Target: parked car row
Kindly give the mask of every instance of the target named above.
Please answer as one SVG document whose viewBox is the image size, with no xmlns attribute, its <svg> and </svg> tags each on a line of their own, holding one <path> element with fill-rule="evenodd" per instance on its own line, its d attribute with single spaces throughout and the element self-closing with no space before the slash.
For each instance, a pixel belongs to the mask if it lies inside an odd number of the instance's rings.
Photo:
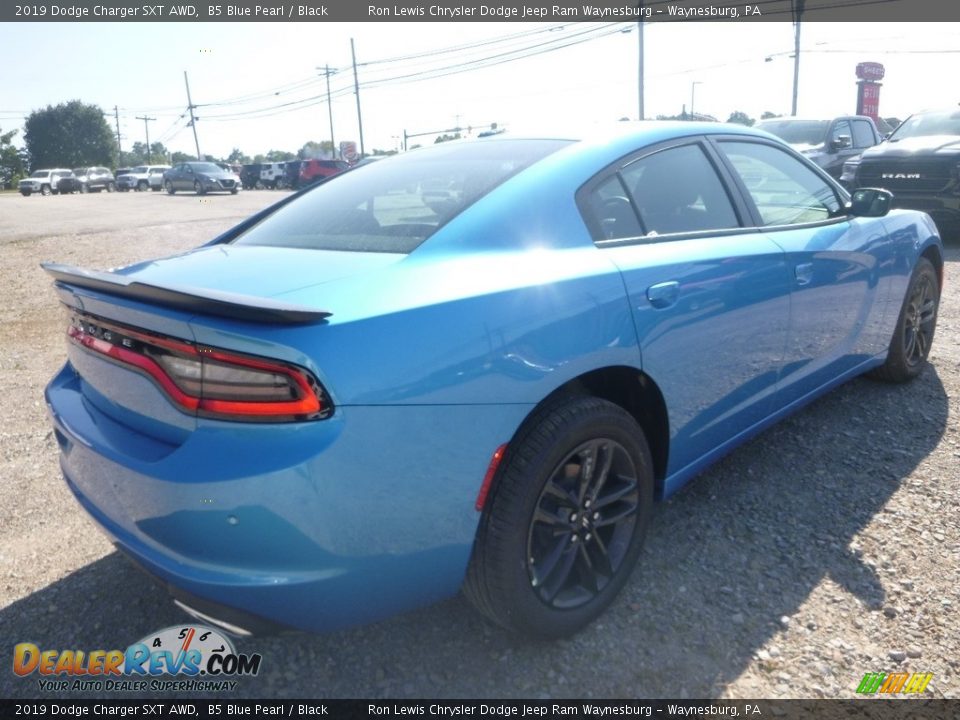
<svg viewBox="0 0 960 720">
<path fill-rule="evenodd" d="M 330 160 L 310 159 L 282 162 L 247 164 L 242 166 L 239 174 L 244 189 L 283 189 L 287 188 L 296 189 L 311 184 L 349 169 L 350 165 L 342 160 Z"/>
<path fill-rule="evenodd" d="M 20 182 L 19 188 L 22 195 L 97 192 L 165 190 L 171 194 L 179 190 L 192 190 L 200 193 L 219 190 L 258 189 L 298 189 L 349 169 L 350 165 L 344 161 L 311 159 L 282 162 L 240 165 L 231 165 L 226 163 L 192 162 L 182 163 L 173 168 L 169 165 L 146 165 L 118 168 L 115 174 L 105 167 L 41 169 L 36 171 Z M 170 170 L 178 171 L 169 175 L 170 182 L 165 181 Z M 212 182 L 213 177 L 225 181 L 221 183 Z"/>
</svg>

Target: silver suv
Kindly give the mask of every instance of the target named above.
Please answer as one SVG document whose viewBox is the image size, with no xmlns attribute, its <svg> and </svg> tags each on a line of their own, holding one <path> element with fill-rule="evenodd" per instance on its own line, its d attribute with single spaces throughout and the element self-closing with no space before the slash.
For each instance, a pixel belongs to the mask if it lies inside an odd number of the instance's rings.
<svg viewBox="0 0 960 720">
<path fill-rule="evenodd" d="M 113 174 L 108 168 L 100 166 L 77 168 L 73 170 L 74 174 L 80 182 L 80 193 L 86 193 L 91 191 L 98 192 L 105 189 L 108 192 L 113 192 L 116 188 L 115 179 Z"/>
</svg>

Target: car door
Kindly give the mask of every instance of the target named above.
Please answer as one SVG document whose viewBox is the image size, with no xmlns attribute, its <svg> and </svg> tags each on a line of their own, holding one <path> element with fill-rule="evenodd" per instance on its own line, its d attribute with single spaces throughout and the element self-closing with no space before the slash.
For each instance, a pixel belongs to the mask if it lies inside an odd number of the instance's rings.
<svg viewBox="0 0 960 720">
<path fill-rule="evenodd" d="M 632 309 L 644 370 L 658 384 L 666 400 L 671 437 L 668 475 L 689 474 L 708 461 L 715 450 L 764 419 L 771 411 L 787 338 L 791 284 L 784 253 L 766 234 L 743 227 L 749 216 L 739 196 L 730 192 L 729 176 L 705 140 L 693 138 L 652 148 L 603 173 L 580 191 L 580 206 L 589 217 L 596 242 L 622 272 Z"/>
<path fill-rule="evenodd" d="M 715 142 L 743 190 L 756 223 L 772 241 L 784 249 L 791 274 L 792 289 L 789 338 L 777 404 L 786 405 L 851 371 L 881 350 L 882 310 L 879 288 L 883 267 L 895 259 L 881 221 L 848 217 L 843 194 L 814 167 L 785 148 L 759 138 L 725 138 Z"/>
<path fill-rule="evenodd" d="M 177 174 L 176 183 L 177 189 L 186 190 L 193 190 L 193 171 L 190 165 L 186 164 L 182 164 Z"/>
<path fill-rule="evenodd" d="M 860 154 L 862 149 L 858 150 L 854 145 L 853 138 L 853 131 L 850 121 L 844 117 L 834 121 L 827 138 L 827 150 L 830 155 L 830 161 L 822 167 L 831 177 L 838 179 L 842 172 L 843 165 L 847 160 Z"/>
</svg>

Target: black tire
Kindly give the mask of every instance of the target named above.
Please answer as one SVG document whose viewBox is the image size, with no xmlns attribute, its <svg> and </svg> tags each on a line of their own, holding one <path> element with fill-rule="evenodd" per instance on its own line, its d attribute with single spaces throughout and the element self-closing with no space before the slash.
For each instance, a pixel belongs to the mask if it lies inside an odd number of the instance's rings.
<svg viewBox="0 0 960 720">
<path fill-rule="evenodd" d="M 106 187 L 107 192 L 110 193 L 114 192 L 116 189 L 116 187 L 114 183 L 108 183 Z"/>
<path fill-rule="evenodd" d="M 149 191 L 149 182 L 141 180 L 137 182 L 136 190 L 139 192 L 144 192 Z"/>
<path fill-rule="evenodd" d="M 85 183 L 84 183 L 80 185 L 80 189 L 79 189 L 81 194 L 86 194 L 89 192 L 89 188 L 87 184 Z"/>
<path fill-rule="evenodd" d="M 45 184 L 41 186 L 41 195 L 47 196 L 51 194 L 53 192 L 50 186 Z"/>
<path fill-rule="evenodd" d="M 870 373 L 871 377 L 887 382 L 898 383 L 908 382 L 920 374 L 926 362 L 934 336 L 940 295 L 938 276 L 931 262 L 921 256 L 914 268 L 884 364 Z"/>
<path fill-rule="evenodd" d="M 164 183 L 164 187 L 168 195 L 174 195 L 176 191 L 171 181 L 167 179 Z"/>
<path fill-rule="evenodd" d="M 464 587 L 465 595 L 483 614 L 511 632 L 540 639 L 552 639 L 572 635 L 605 611 L 625 584 L 639 556 L 650 517 L 654 488 L 651 454 L 642 430 L 630 414 L 613 403 L 593 397 L 578 397 L 548 407 L 529 420 L 508 447 L 482 515 Z"/>
<path fill-rule="evenodd" d="M 230 193 L 233 195 L 237 195 L 239 191 L 237 188 L 234 188 L 230 190 Z"/>
<path fill-rule="evenodd" d="M 193 187 L 196 194 L 199 195 L 203 195 L 207 192 L 199 181 L 194 181 Z"/>
<path fill-rule="evenodd" d="M 31 191 L 27 190 L 21 190 L 20 192 L 22 196 L 27 197 L 29 197 L 31 195 Z"/>
</svg>

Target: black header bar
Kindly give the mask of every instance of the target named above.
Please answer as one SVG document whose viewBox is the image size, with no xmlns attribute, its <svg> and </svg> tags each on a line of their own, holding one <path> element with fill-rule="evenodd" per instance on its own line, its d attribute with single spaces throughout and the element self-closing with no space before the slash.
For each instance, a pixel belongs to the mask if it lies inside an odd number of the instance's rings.
<svg viewBox="0 0 960 720">
<path fill-rule="evenodd" d="M 792 21 L 795 3 L 791 0 L 755 0 L 748 2 L 725 0 L 595 0 L 549 2 L 538 0 L 509 0 L 434 2 L 415 0 L 392 2 L 380 0 L 232 0 L 151 0 L 36 0 L 32 2 L 4 0 L 0 5 L 0 21 L 11 22 L 359 22 L 367 21 L 523 22 L 641 22 L 735 22 Z M 960 4 L 954 0 L 806 0 L 801 19 L 805 22 L 835 21 L 862 22 L 960 21 Z"/>
</svg>

